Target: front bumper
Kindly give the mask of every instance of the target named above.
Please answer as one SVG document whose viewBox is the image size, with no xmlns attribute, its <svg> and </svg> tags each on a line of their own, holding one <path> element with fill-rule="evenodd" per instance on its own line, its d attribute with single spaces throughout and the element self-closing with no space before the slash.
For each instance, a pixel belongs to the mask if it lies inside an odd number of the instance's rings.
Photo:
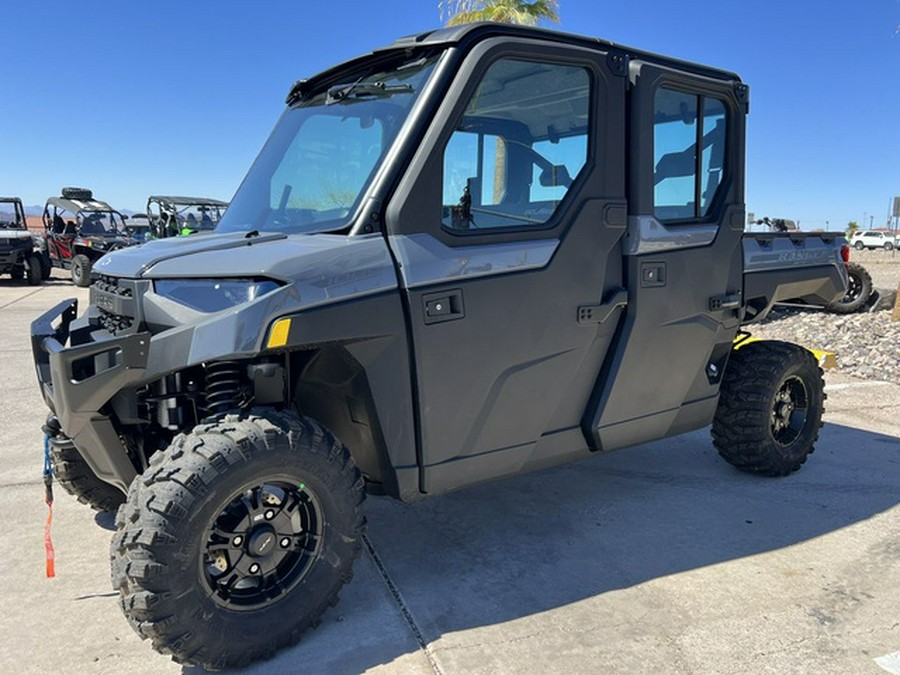
<svg viewBox="0 0 900 675">
<path fill-rule="evenodd" d="M 150 341 L 150 333 L 140 332 L 125 336 L 80 343 L 78 332 L 93 330 L 90 326 L 74 326 L 77 314 L 77 300 L 69 299 L 60 303 L 34 321 L 31 327 L 31 342 L 37 378 L 45 402 L 57 417 L 64 433 L 73 441 L 85 460 L 99 477 L 125 490 L 137 473 L 109 417 L 101 411 L 116 393 L 141 379 L 147 367 Z M 74 346 L 64 346 L 71 340 Z"/>
</svg>

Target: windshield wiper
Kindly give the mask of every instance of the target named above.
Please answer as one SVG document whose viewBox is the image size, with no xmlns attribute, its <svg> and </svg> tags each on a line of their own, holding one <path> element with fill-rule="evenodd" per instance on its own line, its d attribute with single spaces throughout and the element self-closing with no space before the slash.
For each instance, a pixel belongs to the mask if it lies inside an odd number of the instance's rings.
<svg viewBox="0 0 900 675">
<path fill-rule="evenodd" d="M 387 97 L 397 93 L 414 93 L 414 88 L 408 84 L 401 84 L 389 85 L 383 82 L 356 82 L 351 83 L 336 85 L 329 88 L 327 92 L 326 105 L 330 105 L 345 100 L 351 96 L 364 96 Z"/>
</svg>

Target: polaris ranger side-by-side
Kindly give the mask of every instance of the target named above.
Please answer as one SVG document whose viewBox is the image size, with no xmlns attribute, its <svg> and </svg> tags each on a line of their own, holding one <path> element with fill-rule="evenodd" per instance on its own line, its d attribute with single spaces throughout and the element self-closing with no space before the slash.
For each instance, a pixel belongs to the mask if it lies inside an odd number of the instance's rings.
<svg viewBox="0 0 900 675">
<path fill-rule="evenodd" d="M 823 409 L 822 373 L 810 352 L 785 342 L 756 342 L 733 349 L 742 325 L 761 319 L 776 301 L 794 297 L 827 303 L 844 294 L 847 278 L 838 235 L 744 235 L 744 133 L 749 91 L 736 75 L 584 37 L 496 24 L 477 24 L 413 36 L 295 84 L 284 112 L 213 235 L 155 241 L 106 256 L 96 265 L 90 307 L 79 317 L 75 300 L 65 301 L 34 322 L 31 333 L 38 380 L 51 414 L 45 425 L 64 484 L 88 503 L 107 509 L 123 500 L 111 549 L 113 582 L 133 628 L 178 661 L 219 668 L 245 663 L 294 642 L 336 599 L 360 551 L 365 494 L 382 494 L 410 502 L 488 480 L 583 458 L 712 424 L 713 443 L 725 460 L 745 470 L 778 477 L 797 470 L 814 448 Z"/>
</svg>

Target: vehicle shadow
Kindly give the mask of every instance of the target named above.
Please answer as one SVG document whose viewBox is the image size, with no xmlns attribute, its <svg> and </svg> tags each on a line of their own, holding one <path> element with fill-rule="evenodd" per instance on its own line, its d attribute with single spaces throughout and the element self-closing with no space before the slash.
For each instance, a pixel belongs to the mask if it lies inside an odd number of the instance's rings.
<svg viewBox="0 0 900 675">
<path fill-rule="evenodd" d="M 850 526 L 896 506 L 900 500 L 900 439 L 829 423 L 823 428 L 817 451 L 799 473 L 784 479 L 770 479 L 737 472 L 718 458 L 705 430 L 542 472 L 465 490 L 411 506 L 380 499 L 368 501 L 369 541 L 426 643 L 451 633 L 526 617 L 653 579 L 783 548 Z M 375 570 L 371 554 L 365 553 L 357 566 L 365 571 L 344 591 L 341 604 L 325 616 L 322 627 L 305 635 L 299 645 L 245 672 L 294 671 L 312 664 L 320 672 L 359 672 L 416 651 L 419 646 L 382 579 L 368 570 Z"/>
</svg>

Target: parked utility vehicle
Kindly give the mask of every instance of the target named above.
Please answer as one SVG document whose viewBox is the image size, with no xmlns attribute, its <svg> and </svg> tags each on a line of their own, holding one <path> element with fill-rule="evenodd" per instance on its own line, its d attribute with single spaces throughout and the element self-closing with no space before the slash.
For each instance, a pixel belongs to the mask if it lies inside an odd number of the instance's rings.
<svg viewBox="0 0 900 675">
<path fill-rule="evenodd" d="M 213 235 L 155 241 L 106 256 L 98 263 L 89 308 L 78 318 L 76 300 L 62 302 L 32 324 L 34 356 L 55 453 L 79 464 L 81 496 L 87 483 L 126 492 L 112 545 L 112 576 L 124 612 L 139 634 L 181 662 L 222 668 L 245 663 L 294 642 L 335 601 L 361 549 L 365 494 L 384 494 L 409 502 L 503 476 L 509 476 L 712 425 L 713 444 L 727 461 L 747 471 L 780 477 L 799 468 L 814 449 L 823 409 L 822 373 L 810 352 L 789 343 L 759 342 L 732 349 L 742 325 L 763 318 L 776 301 L 797 296 L 829 302 L 845 293 L 847 278 L 838 235 L 744 235 L 744 133 L 749 91 L 737 75 L 588 38 L 497 24 L 477 24 L 417 35 L 299 82 L 290 90 L 285 111 Z"/>
<path fill-rule="evenodd" d="M 158 238 L 212 232 L 222 217 L 229 203 L 209 198 L 153 195 L 148 198 L 147 214 L 151 222 L 152 236 Z"/>
<path fill-rule="evenodd" d="M 9 274 L 13 280 L 26 280 L 31 285 L 37 285 L 45 278 L 40 249 L 33 234 L 27 229 L 25 213 L 21 199 L 14 197 L 0 197 L 0 274 Z"/>
<path fill-rule="evenodd" d="M 94 199 L 91 191 L 83 188 L 63 188 L 60 197 L 52 197 L 47 200 L 43 214 L 43 221 L 49 261 L 52 266 L 70 270 L 73 282 L 79 286 L 86 287 L 90 285 L 92 267 L 105 253 L 137 243 L 124 231 L 124 220 L 121 214 L 105 202 Z"/>
</svg>

